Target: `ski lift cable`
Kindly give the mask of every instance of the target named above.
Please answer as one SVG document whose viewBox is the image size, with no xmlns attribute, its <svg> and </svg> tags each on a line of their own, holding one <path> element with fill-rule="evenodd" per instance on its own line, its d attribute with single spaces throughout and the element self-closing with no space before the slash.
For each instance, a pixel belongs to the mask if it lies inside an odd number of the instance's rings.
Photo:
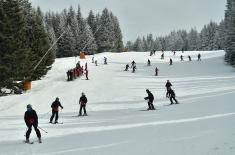
<svg viewBox="0 0 235 155">
<path fill-rule="evenodd" d="M 36 70 L 39 65 L 40 65 L 42 61 L 49 52 L 56 44 L 63 35 L 67 30 L 64 30 L 64 31 L 59 37 L 52 45 L 43 56 L 40 60 L 35 66 L 33 69 L 34 70 Z"/>
</svg>

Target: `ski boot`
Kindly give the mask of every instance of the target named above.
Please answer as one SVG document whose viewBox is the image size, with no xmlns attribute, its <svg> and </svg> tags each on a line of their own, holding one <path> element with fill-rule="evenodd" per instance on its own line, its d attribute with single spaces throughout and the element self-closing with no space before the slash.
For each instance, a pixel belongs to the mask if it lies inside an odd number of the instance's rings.
<svg viewBox="0 0 235 155">
<path fill-rule="evenodd" d="M 29 143 L 29 139 L 27 137 L 25 143 Z"/>
<path fill-rule="evenodd" d="M 38 142 L 41 143 L 42 143 L 42 142 L 41 138 L 38 138 Z"/>
</svg>

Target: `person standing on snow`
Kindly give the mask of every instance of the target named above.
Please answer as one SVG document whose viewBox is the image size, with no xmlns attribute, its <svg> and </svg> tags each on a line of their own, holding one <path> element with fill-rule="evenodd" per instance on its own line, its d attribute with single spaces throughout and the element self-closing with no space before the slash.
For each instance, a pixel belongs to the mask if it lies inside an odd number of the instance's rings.
<svg viewBox="0 0 235 155">
<path fill-rule="evenodd" d="M 129 63 L 128 65 L 127 63 L 124 71 L 128 71 L 129 67 Z"/>
<path fill-rule="evenodd" d="M 152 65 L 151 64 L 151 62 L 148 58 L 147 65 L 148 66 Z"/>
<path fill-rule="evenodd" d="M 189 61 L 193 61 L 191 59 L 191 56 L 188 56 Z"/>
<path fill-rule="evenodd" d="M 155 108 L 153 104 L 154 97 L 152 93 L 147 89 L 146 90 L 146 91 L 148 95 L 148 96 L 143 99 L 148 100 L 148 109 L 146 110 L 155 110 Z"/>
<path fill-rule="evenodd" d="M 134 60 L 131 62 L 131 68 L 133 68 L 135 64 L 136 64 Z"/>
<path fill-rule="evenodd" d="M 176 98 L 175 98 L 176 96 L 174 90 L 170 88 L 168 91 L 169 96 L 171 104 L 174 104 L 173 102 L 173 100 L 175 101 L 175 104 L 179 104 L 179 102 L 176 100 Z M 172 100 L 172 99 L 174 99 Z"/>
<path fill-rule="evenodd" d="M 87 116 L 86 109 L 87 99 L 85 95 L 86 94 L 82 92 L 81 95 L 79 102 L 80 106 L 79 115 L 77 116 L 82 116 L 82 110 L 83 108 L 84 112 L 83 116 Z"/>
<path fill-rule="evenodd" d="M 201 61 L 201 54 L 199 52 L 198 57 L 198 61 Z"/>
<path fill-rule="evenodd" d="M 55 124 L 58 123 L 58 116 L 59 108 L 60 106 L 62 110 L 63 108 L 63 107 L 60 102 L 58 97 L 56 97 L 56 99 L 51 105 L 52 111 L 52 115 L 50 119 L 50 122 L 51 124 L 55 115 L 55 123 L 54 121 Z"/>
<path fill-rule="evenodd" d="M 135 73 L 135 71 L 137 68 L 135 63 L 133 67 L 132 70 L 133 68 L 132 72 Z"/>
<path fill-rule="evenodd" d="M 182 62 L 183 60 L 184 62 L 183 55 L 180 56 Z"/>
<path fill-rule="evenodd" d="M 27 127 L 28 127 L 28 129 L 26 133 L 26 141 L 24 142 L 29 143 L 29 140 L 30 134 L 32 130 L 32 126 L 33 126 L 38 138 L 39 143 L 41 143 L 41 134 L 38 128 L 38 117 L 36 111 L 32 109 L 32 107 L 29 103 L 27 106 L 27 111 L 25 112 L 24 119 L 25 122 Z"/>
<path fill-rule="evenodd" d="M 108 58 L 104 57 L 104 64 L 107 64 L 107 59 Z"/>
<path fill-rule="evenodd" d="M 169 65 L 173 65 L 173 62 L 171 58 L 170 59 Z"/>
<path fill-rule="evenodd" d="M 170 90 L 172 85 L 170 81 L 168 79 L 165 85 L 167 93 L 166 91 L 166 97 L 169 97 L 169 90 Z"/>
<path fill-rule="evenodd" d="M 158 72 L 159 70 L 156 66 L 155 71 L 155 76 L 158 76 Z"/>
</svg>

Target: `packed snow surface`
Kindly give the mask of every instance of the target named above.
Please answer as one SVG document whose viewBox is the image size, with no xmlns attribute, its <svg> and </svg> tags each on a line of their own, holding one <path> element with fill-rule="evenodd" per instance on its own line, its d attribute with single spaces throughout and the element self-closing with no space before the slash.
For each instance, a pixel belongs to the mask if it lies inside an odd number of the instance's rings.
<svg viewBox="0 0 235 155">
<path fill-rule="evenodd" d="M 165 60 L 160 59 L 161 51 L 150 57 L 148 52 L 104 53 L 95 55 L 98 65 L 91 63 L 92 56 L 87 56 L 84 61 L 74 57 L 68 58 L 56 59 L 53 67 L 43 79 L 32 83 L 32 89 L 21 95 L 13 95 L 0 98 L 0 154 L 18 155 L 27 155 L 31 154 L 50 155 L 78 154 L 89 155 L 171 155 L 180 155 L 184 154 L 193 155 L 235 155 L 235 149 L 235 75 L 234 69 L 223 62 L 224 51 L 187 51 L 183 53 L 178 51 L 174 57 L 172 52 L 165 52 Z M 38 114 L 40 127 L 49 133 L 41 131 L 43 143 L 39 144 L 33 129 L 30 139 L 34 144 L 24 144 L 26 127 L 23 118 L 27 103 L 31 104 Z M 66 75 L 67 69 L 74 68 L 77 61 L 83 65 L 88 62 L 89 80 L 85 80 L 85 75 L 73 81 L 68 82 Z M 51 104 L 58 96 L 64 108 L 59 114 L 59 121 L 64 124 L 48 124 L 51 113 Z M 168 106 L 170 102 L 166 96 L 165 83 L 170 80 L 176 93 L 177 98 L 180 104 Z M 89 116 L 77 117 L 79 108 L 78 102 L 82 91 L 85 93 L 88 99 L 87 111 Z M 144 99 L 147 95 L 145 91 L 147 88 L 154 94 L 156 111 L 147 111 L 147 103 Z M 124 71 L 125 65 L 135 60 L 137 67 L 136 72 Z M 197 53 L 202 54 L 202 61 L 197 61 Z M 103 64 L 104 56 L 108 58 L 108 65 Z M 159 70 L 159 76 L 154 76 L 156 66 Z M 173 58 L 173 65 L 169 67 L 169 58 Z M 147 59 L 151 59 L 151 66 L 147 66 Z M 188 61 L 187 55 L 192 56 L 192 62 Z M 180 55 L 184 55 L 184 61 L 180 61 Z"/>
</svg>

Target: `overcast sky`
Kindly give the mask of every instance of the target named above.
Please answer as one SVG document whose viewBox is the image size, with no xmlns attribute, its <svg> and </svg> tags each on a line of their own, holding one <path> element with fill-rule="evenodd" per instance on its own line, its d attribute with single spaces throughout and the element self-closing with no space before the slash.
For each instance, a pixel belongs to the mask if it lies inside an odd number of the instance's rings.
<svg viewBox="0 0 235 155">
<path fill-rule="evenodd" d="M 167 34 L 173 30 L 182 29 L 191 30 L 189 29 L 195 26 L 199 32 L 203 26 L 208 23 L 212 20 L 218 22 L 220 22 L 224 17 L 224 11 L 226 8 L 226 0 L 29 0 L 33 6 L 40 6 L 43 11 L 47 11 L 49 10 L 56 11 L 60 11 L 67 8 L 71 5 L 76 9 L 78 4 L 80 5 L 83 17 L 87 17 L 89 11 L 91 10 L 95 13 L 101 12 L 105 7 L 110 10 L 118 17 L 122 31 L 124 42 L 128 40 L 134 41 L 138 36 L 141 36 L 151 32 L 154 36 L 158 36 Z"/>
</svg>

